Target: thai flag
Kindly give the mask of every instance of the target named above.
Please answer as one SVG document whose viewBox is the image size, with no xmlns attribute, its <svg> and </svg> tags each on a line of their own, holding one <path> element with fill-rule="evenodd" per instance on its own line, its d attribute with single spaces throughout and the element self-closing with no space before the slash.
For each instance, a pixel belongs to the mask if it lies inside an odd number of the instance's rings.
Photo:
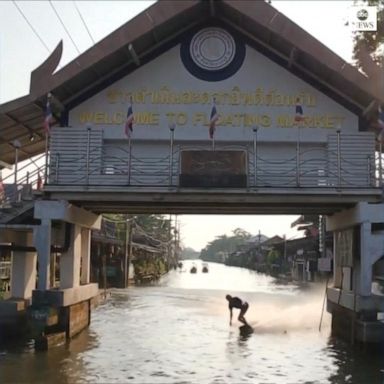
<svg viewBox="0 0 384 384">
<path fill-rule="evenodd" d="M 210 118 L 209 135 L 210 139 L 213 139 L 215 131 L 216 125 L 216 123 L 219 117 L 216 107 L 215 102 L 214 103 L 212 107 Z"/>
<path fill-rule="evenodd" d="M 134 118 L 133 114 L 132 103 L 131 103 L 128 108 L 126 121 L 125 126 L 125 133 L 128 138 L 130 137 L 132 132 L 133 132 L 133 126 Z"/>
<path fill-rule="evenodd" d="M 303 111 L 303 109 L 299 99 L 296 100 L 295 113 L 295 122 L 300 122 L 304 120 Z"/>
<path fill-rule="evenodd" d="M 44 125 L 45 134 L 48 136 L 50 135 L 50 126 L 52 122 L 53 118 L 52 112 L 49 99 L 47 101 L 45 114 Z"/>
</svg>

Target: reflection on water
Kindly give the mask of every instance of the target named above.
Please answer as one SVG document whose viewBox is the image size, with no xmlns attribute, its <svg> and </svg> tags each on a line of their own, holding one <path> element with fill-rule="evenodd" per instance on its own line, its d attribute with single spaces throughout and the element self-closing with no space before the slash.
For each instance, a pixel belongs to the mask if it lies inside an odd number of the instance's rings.
<svg viewBox="0 0 384 384">
<path fill-rule="evenodd" d="M 93 312 L 91 327 L 73 340 L 69 345 L 56 348 L 47 353 L 35 353 L 30 344 L 5 346 L 0 348 L 0 382 L 57 383 L 283 383 L 354 383 L 383 383 L 384 367 L 382 356 L 351 349 L 349 345 L 329 337 L 329 315 L 325 313 L 321 334 L 318 330 L 324 291 L 324 285 L 312 286 L 304 290 L 292 285 L 279 285 L 271 278 L 248 270 L 209 263 L 209 273 L 201 273 L 201 262 L 196 262 L 198 273 L 194 274 L 189 273 L 190 263 L 186 262 L 183 271 L 172 271 L 156 285 L 114 291 L 110 300 Z M 241 336 L 238 321 L 229 327 L 229 313 L 225 297 L 227 293 L 239 296 L 251 305 L 245 317 L 254 329 L 253 333 Z"/>
</svg>

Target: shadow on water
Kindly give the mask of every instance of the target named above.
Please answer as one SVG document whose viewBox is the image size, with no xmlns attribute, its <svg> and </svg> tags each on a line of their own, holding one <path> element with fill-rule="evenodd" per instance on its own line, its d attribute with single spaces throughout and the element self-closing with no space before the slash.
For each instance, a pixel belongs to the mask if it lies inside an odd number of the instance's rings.
<svg viewBox="0 0 384 384">
<path fill-rule="evenodd" d="M 373 384 L 384 384 L 384 367 L 383 363 L 384 359 L 384 345 L 364 349 L 361 345 L 352 346 L 347 342 L 331 337 L 330 336 L 327 347 L 324 349 L 328 355 L 334 358 L 334 367 L 337 367 L 336 371 L 331 374 L 328 379 L 330 384 L 362 384 L 366 383 Z"/>
<path fill-rule="evenodd" d="M 79 354 L 85 351 L 94 349 L 98 347 L 97 335 L 88 329 L 87 329 L 72 339 L 71 342 L 51 349 L 49 353 L 44 351 L 35 351 L 34 346 L 34 341 L 30 339 L 16 339 L 12 341 L 8 341 L 0 343 L 0 364 L 1 368 L 0 383 L 51 383 L 54 377 L 56 384 L 64 384 L 76 382 L 77 372 L 84 372 L 86 368 L 82 366 L 82 360 L 78 358 Z"/>
</svg>

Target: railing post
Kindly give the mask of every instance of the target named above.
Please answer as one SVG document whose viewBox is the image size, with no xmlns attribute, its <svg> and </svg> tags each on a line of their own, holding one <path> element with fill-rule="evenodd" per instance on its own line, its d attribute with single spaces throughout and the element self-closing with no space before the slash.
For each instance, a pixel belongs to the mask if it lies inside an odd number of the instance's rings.
<svg viewBox="0 0 384 384">
<path fill-rule="evenodd" d="M 27 170 L 26 177 L 26 183 L 28 186 L 30 177 L 30 172 L 28 171 Z"/>
<path fill-rule="evenodd" d="M 257 136 L 258 128 L 256 125 L 253 129 L 254 136 L 253 137 L 253 150 L 254 160 L 253 158 L 254 164 L 254 187 L 258 186 L 257 185 L 257 146 Z"/>
<path fill-rule="evenodd" d="M 57 184 L 59 180 L 59 168 L 60 154 L 58 153 L 56 154 L 55 171 L 55 180 Z"/>
<path fill-rule="evenodd" d="M 171 123 L 169 127 L 170 131 L 170 148 L 169 167 L 169 185 L 172 186 L 172 180 L 173 168 L 172 170 L 173 164 L 173 150 L 174 136 L 175 124 Z"/>
<path fill-rule="evenodd" d="M 19 148 L 15 147 L 15 167 L 14 178 L 14 182 L 16 190 L 17 190 L 18 173 L 18 149 Z"/>
<path fill-rule="evenodd" d="M 19 201 L 18 194 L 18 188 L 17 184 L 18 180 L 18 158 L 19 154 L 18 152 L 21 145 L 20 141 L 16 139 L 17 140 L 13 140 L 10 144 L 14 147 L 15 151 L 15 159 L 14 178 L 14 197 L 16 201 Z"/>
<path fill-rule="evenodd" d="M 338 183 L 338 187 L 340 190 L 341 186 L 341 130 L 339 129 L 337 129 L 337 167 Z"/>
<path fill-rule="evenodd" d="M 90 184 L 89 183 L 89 165 L 90 147 L 90 143 L 91 127 L 87 127 L 87 140 L 86 157 L 86 185 Z"/>
<path fill-rule="evenodd" d="M 300 185 L 300 127 L 298 127 L 298 133 L 296 147 L 296 186 L 299 187 Z"/>
<path fill-rule="evenodd" d="M 127 173 L 128 171 L 128 177 L 127 181 L 128 185 L 130 185 L 131 173 L 131 161 L 132 157 L 131 152 L 131 138 L 129 135 L 128 142 L 128 168 Z"/>
</svg>

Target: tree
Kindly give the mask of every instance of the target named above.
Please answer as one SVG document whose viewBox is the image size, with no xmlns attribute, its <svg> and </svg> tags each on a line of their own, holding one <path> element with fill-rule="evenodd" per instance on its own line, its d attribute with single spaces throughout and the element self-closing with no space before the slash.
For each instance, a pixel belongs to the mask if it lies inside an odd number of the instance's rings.
<svg viewBox="0 0 384 384">
<path fill-rule="evenodd" d="M 269 266 L 279 264 L 281 263 L 281 257 L 279 251 L 273 248 L 271 249 L 270 249 L 267 256 L 266 261 Z"/>
<path fill-rule="evenodd" d="M 377 15 L 377 31 L 354 31 L 354 43 L 353 58 L 355 59 L 357 66 L 363 70 L 370 77 L 371 68 L 371 64 L 366 55 L 368 54 L 378 66 L 384 67 L 383 57 L 384 53 L 384 0 L 361 0 L 356 2 L 357 5 L 361 5 L 376 6 L 378 10 Z"/>
<path fill-rule="evenodd" d="M 241 228 L 236 228 L 236 229 L 232 231 L 232 232 L 236 238 L 246 240 L 250 238 L 251 238 L 251 234 L 243 229 Z"/>
<path fill-rule="evenodd" d="M 184 247 L 186 248 L 182 248 L 181 253 L 181 259 L 185 260 L 186 259 L 198 259 L 199 257 L 199 252 L 190 247 Z"/>
<path fill-rule="evenodd" d="M 239 245 L 245 244 L 246 240 L 250 238 L 251 234 L 244 230 L 245 229 L 237 228 L 232 231 L 233 236 L 221 235 L 214 240 L 208 243 L 206 247 L 202 249 L 200 257 L 202 260 L 209 261 L 223 262 L 224 256 L 229 254 L 233 252 L 237 249 Z"/>
<path fill-rule="evenodd" d="M 134 222 L 137 226 L 136 232 L 160 241 L 166 243 L 172 238 L 173 232 L 171 226 L 170 220 L 163 215 L 149 214 L 134 215 L 126 214 L 105 214 L 104 216 L 109 223 L 114 223 L 115 238 L 116 237 L 122 241 L 125 241 L 126 231 L 126 224 L 127 220 Z"/>
</svg>

